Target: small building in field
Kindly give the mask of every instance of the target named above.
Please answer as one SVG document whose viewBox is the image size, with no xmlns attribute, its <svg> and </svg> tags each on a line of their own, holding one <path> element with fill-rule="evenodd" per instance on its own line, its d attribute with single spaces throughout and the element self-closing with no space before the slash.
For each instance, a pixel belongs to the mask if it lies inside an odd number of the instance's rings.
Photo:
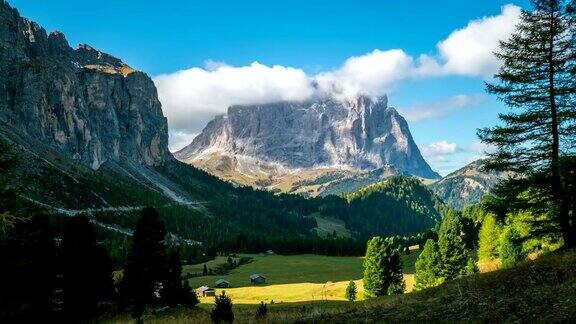
<svg viewBox="0 0 576 324">
<path fill-rule="evenodd" d="M 220 288 L 229 288 L 230 286 L 230 282 L 224 279 L 219 279 L 215 281 L 215 287 Z"/>
<path fill-rule="evenodd" d="M 207 286 L 202 286 L 197 289 L 198 294 L 203 297 L 206 297 L 215 296 L 215 289 Z"/>
<path fill-rule="evenodd" d="M 251 284 L 261 284 L 266 283 L 266 278 L 260 274 L 256 273 L 253 274 L 249 276 Z"/>
</svg>

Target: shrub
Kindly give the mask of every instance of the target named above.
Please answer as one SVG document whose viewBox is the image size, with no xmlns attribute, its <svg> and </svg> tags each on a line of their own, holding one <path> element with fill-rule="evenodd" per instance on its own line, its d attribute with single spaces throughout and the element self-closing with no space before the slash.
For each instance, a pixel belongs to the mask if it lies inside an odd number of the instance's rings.
<svg viewBox="0 0 576 324">
<path fill-rule="evenodd" d="M 403 294 L 405 290 L 406 287 L 404 281 L 403 281 L 399 283 L 393 283 L 388 286 L 387 293 L 388 295 L 392 295 Z"/>
<path fill-rule="evenodd" d="M 266 304 L 262 301 L 258 308 L 257 307 L 256 317 L 265 317 L 267 315 L 268 309 Z"/>
<path fill-rule="evenodd" d="M 216 296 L 215 301 L 215 306 L 211 313 L 211 318 L 214 323 L 232 323 L 234 320 L 234 315 L 232 309 L 232 303 L 231 298 L 227 296 L 223 290 L 220 296 Z"/>
<path fill-rule="evenodd" d="M 356 285 L 354 281 L 350 281 L 346 289 L 345 296 L 345 298 L 349 301 L 353 302 L 356 300 L 357 294 L 357 289 Z"/>
</svg>

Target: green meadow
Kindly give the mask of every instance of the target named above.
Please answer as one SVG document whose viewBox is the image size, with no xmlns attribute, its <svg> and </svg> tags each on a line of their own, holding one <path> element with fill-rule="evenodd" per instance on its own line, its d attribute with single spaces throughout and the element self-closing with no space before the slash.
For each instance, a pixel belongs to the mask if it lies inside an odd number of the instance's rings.
<svg viewBox="0 0 576 324">
<path fill-rule="evenodd" d="M 189 283 L 192 288 L 197 288 L 204 285 L 213 287 L 216 280 L 221 278 L 231 282 L 231 288 L 217 289 L 217 293 L 223 290 L 232 297 L 236 304 L 255 304 L 264 301 L 268 303 L 284 303 L 325 300 L 343 301 L 346 286 L 350 280 L 354 280 L 358 287 L 360 299 L 363 295 L 362 276 L 363 269 L 361 257 L 337 257 L 314 255 L 293 255 L 289 256 L 277 255 L 268 255 L 264 256 L 252 254 L 248 255 L 242 255 L 238 257 L 251 257 L 253 261 L 230 271 L 228 275 L 213 275 L 190 278 Z M 412 251 L 411 255 L 402 255 L 406 284 L 410 291 L 413 285 L 414 263 L 419 253 Z M 258 273 L 266 277 L 266 283 L 255 285 L 250 283 L 249 276 L 254 273 Z M 202 273 L 203 264 L 183 266 L 184 273 Z M 206 263 L 209 269 L 226 262 L 227 257 L 217 257 L 216 259 Z M 202 303 L 213 303 L 213 297 L 200 298 Z"/>
</svg>

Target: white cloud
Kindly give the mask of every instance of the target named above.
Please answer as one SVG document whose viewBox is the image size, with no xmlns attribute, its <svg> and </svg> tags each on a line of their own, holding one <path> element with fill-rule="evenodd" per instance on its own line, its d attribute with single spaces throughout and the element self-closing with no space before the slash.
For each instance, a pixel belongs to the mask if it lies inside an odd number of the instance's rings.
<svg viewBox="0 0 576 324">
<path fill-rule="evenodd" d="M 443 140 L 432 143 L 422 148 L 421 152 L 433 169 L 440 173 L 442 175 L 446 175 L 462 165 L 460 161 L 467 151 L 467 150 L 458 146 L 457 144 Z"/>
<path fill-rule="evenodd" d="M 255 62 L 248 66 L 234 67 L 210 61 L 207 69 L 197 67 L 170 74 L 157 76 L 154 80 L 158 90 L 159 98 L 163 105 L 163 110 L 170 123 L 171 128 L 177 130 L 191 129 L 190 124 L 195 124 L 194 119 L 202 119 L 224 113 L 229 105 L 257 104 L 285 100 L 303 100 L 308 98 L 313 94 L 314 89 L 309 78 L 302 70 L 293 68 L 276 65 L 271 67 Z M 197 131 L 197 127 L 193 127 L 192 131 Z"/>
<path fill-rule="evenodd" d="M 475 154 L 470 158 L 470 162 L 472 162 L 479 159 L 483 159 L 486 158 L 488 153 L 492 153 L 496 151 L 496 147 L 482 142 L 477 142 L 472 144 L 468 150 L 469 152 Z"/>
<path fill-rule="evenodd" d="M 428 103 L 418 104 L 408 108 L 400 108 L 401 113 L 408 121 L 413 122 L 437 118 L 441 117 L 455 110 L 461 110 L 474 107 L 482 103 L 486 99 L 482 94 L 468 95 L 461 94 L 452 97 L 446 100 Z"/>
<path fill-rule="evenodd" d="M 493 53 L 497 51 L 501 40 L 506 40 L 514 31 L 520 16 L 521 8 L 514 5 L 507 5 L 502 8 L 502 13 L 497 16 L 486 17 L 472 21 L 464 28 L 452 32 L 447 39 L 443 40 L 437 45 L 440 62 L 426 55 L 420 57 L 420 75 L 445 74 L 452 74 L 490 77 L 498 70 L 500 63 Z"/>
<path fill-rule="evenodd" d="M 170 132 L 169 137 L 169 151 L 174 152 L 178 151 L 191 143 L 194 138 L 197 134 L 198 133 L 176 132 Z"/>
<path fill-rule="evenodd" d="M 442 158 L 446 156 L 451 155 L 458 153 L 462 151 L 455 143 L 450 143 L 444 140 L 443 141 L 435 142 L 430 144 L 422 149 L 422 153 L 424 157 L 431 158 Z"/>
<path fill-rule="evenodd" d="M 397 49 L 393 50 L 383 51 L 377 49 L 372 52 L 358 57 L 352 57 L 346 60 L 342 67 L 334 71 L 321 73 L 315 77 L 320 89 L 328 93 L 343 94 L 341 95 L 348 96 L 360 93 L 377 96 L 387 92 L 393 84 L 410 76 L 414 67 L 413 59 L 402 50 Z"/>
<path fill-rule="evenodd" d="M 171 136 L 171 147 L 176 147 L 177 139 L 197 133 L 216 115 L 224 113 L 230 105 L 262 104 L 282 100 L 302 101 L 317 95 L 351 96 L 360 93 L 371 95 L 382 95 L 390 91 L 397 83 L 410 78 L 438 77 L 449 75 L 462 75 L 486 77 L 492 75 L 500 65 L 492 53 L 497 49 L 499 40 L 505 39 L 511 34 L 518 19 L 520 8 L 513 5 L 504 6 L 500 15 L 482 18 L 471 22 L 465 27 L 450 34 L 448 38 L 438 43 L 436 56 L 420 55 L 417 60 L 401 49 L 383 50 L 376 49 L 368 54 L 348 58 L 342 66 L 334 70 L 321 72 L 315 75 L 307 75 L 302 69 L 277 65 L 269 66 L 254 62 L 247 66 L 230 66 L 223 62 L 207 61 L 204 68 L 195 67 L 169 74 L 161 75 L 154 78 L 165 115 L 169 121 Z M 451 110 L 465 108 L 477 104 L 477 97 L 457 96 L 448 101 L 417 107 L 408 119 L 417 120 L 439 117 Z"/>
</svg>

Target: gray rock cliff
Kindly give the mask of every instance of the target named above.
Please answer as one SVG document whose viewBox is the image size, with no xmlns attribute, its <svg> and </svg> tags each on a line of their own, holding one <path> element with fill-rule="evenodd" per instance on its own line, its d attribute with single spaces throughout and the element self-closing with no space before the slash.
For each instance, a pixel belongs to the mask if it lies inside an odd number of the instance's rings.
<svg viewBox="0 0 576 324">
<path fill-rule="evenodd" d="M 76 49 L 71 48 L 62 33 L 56 31 L 49 34 L 37 24 L 21 16 L 3 0 L 0 3 L 0 120 L 10 124 L 24 133 L 95 169 L 108 160 L 132 162 L 147 165 L 156 165 L 169 158 L 167 120 L 163 115 L 154 84 L 146 74 L 134 70 L 120 60 L 86 45 L 81 45 Z"/>
</svg>

